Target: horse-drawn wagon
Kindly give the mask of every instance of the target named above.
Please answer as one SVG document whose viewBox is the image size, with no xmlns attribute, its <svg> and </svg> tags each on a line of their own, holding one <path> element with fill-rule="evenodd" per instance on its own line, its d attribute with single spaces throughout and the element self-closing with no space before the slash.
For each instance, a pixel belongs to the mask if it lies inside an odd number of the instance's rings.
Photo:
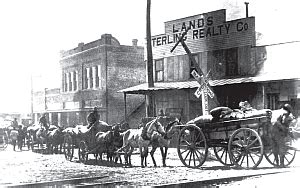
<svg viewBox="0 0 300 188">
<path fill-rule="evenodd" d="M 107 141 L 111 140 L 113 132 L 111 133 L 112 127 L 105 122 L 99 121 L 94 124 L 90 129 L 83 125 L 78 125 L 75 127 L 71 127 L 67 128 L 63 131 L 64 133 L 64 139 L 63 144 L 65 159 L 71 161 L 74 156 L 74 150 L 78 148 L 78 155 L 79 161 L 83 163 L 87 162 L 89 153 L 94 155 L 98 161 L 98 157 L 102 160 L 102 154 L 106 149 Z"/>
<path fill-rule="evenodd" d="M 248 114 L 232 113 L 228 116 L 220 119 L 214 119 L 211 115 L 201 116 L 190 121 L 187 124 L 183 125 L 179 134 L 177 149 L 180 160 L 185 166 L 195 168 L 201 167 L 204 163 L 209 153 L 209 148 L 213 149 L 216 159 L 226 166 L 234 166 L 247 169 L 256 168 L 261 162 L 264 156 L 271 165 L 278 166 L 278 159 L 272 150 L 271 131 L 272 122 L 271 124 L 272 111 L 265 109 L 263 110 L 255 110 Z M 287 166 L 291 164 L 295 157 L 296 150 L 289 146 L 291 142 L 291 139 L 287 139 L 287 145 L 285 157 L 284 166 Z"/>
</svg>

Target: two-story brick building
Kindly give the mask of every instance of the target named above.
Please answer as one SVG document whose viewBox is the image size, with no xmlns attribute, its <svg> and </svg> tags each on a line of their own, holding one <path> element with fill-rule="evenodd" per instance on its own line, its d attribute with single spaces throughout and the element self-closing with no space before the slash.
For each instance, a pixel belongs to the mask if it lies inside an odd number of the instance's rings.
<svg viewBox="0 0 300 188">
<path fill-rule="evenodd" d="M 154 65 L 154 87 L 149 88 L 147 83 L 124 89 L 120 91 L 129 96 L 129 94 L 147 95 L 152 94 L 155 106 L 155 114 L 158 114 L 161 109 L 168 115 L 181 115 L 183 122 L 203 114 L 203 105 L 201 97 L 197 98 L 194 94 L 197 89 L 200 85 L 190 73 L 199 65 L 202 70 L 205 74 L 209 73 L 210 83 L 215 94 L 215 99 L 208 98 L 208 108 L 209 110 L 217 106 L 227 106 L 233 108 L 238 108 L 239 102 L 247 100 L 255 108 L 260 109 L 264 108 L 277 109 L 281 103 L 291 103 L 295 109 L 296 115 L 299 109 L 298 102 L 299 94 L 298 81 L 300 76 L 291 73 L 294 65 L 284 66 L 284 62 L 279 62 L 271 56 L 271 51 L 288 48 L 293 49 L 296 43 L 277 45 L 256 46 L 255 17 L 249 17 L 227 21 L 226 18 L 226 10 L 223 9 L 211 12 L 165 22 L 165 33 L 160 35 L 152 36 L 152 41 Z M 184 39 L 198 65 L 193 64 L 183 47 L 179 44 L 172 54 L 170 51 L 178 40 L 181 35 L 189 26 L 191 28 Z M 270 70 L 276 65 L 278 69 Z"/>
<path fill-rule="evenodd" d="M 76 124 L 86 124 L 86 116 L 96 105 L 100 112 L 100 119 L 111 124 L 125 120 L 124 111 L 129 114 L 144 103 L 144 96 L 131 96 L 127 97 L 127 104 L 125 108 L 123 95 L 117 91 L 131 86 L 139 84 L 145 81 L 145 77 L 144 48 L 137 45 L 137 39 L 132 40 L 132 46 L 125 45 L 121 45 L 117 39 L 110 34 L 103 34 L 100 39 L 86 44 L 80 43 L 76 48 L 61 52 L 61 58 L 60 62 L 62 79 L 61 82 L 61 88 L 49 88 L 42 91 L 34 92 L 32 105 L 34 118 L 35 122 L 37 122 L 42 113 L 47 113 L 50 123 L 62 126 L 72 126 Z"/>
</svg>

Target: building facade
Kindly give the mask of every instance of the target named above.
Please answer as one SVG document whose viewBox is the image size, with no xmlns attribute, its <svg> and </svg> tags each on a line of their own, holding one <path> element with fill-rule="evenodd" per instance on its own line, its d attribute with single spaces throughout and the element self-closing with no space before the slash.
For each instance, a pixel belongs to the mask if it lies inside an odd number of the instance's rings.
<svg viewBox="0 0 300 188">
<path fill-rule="evenodd" d="M 132 40 L 132 46 L 121 45 L 117 39 L 110 34 L 103 34 L 100 39 L 87 44 L 81 43 L 75 48 L 67 51 L 62 51 L 60 63 L 61 70 L 61 88 L 47 89 L 33 93 L 33 112 L 35 123 L 42 114 L 46 112 L 50 123 L 65 127 L 72 126 L 79 124 L 86 124 L 86 116 L 94 107 L 98 107 L 101 120 L 105 121 L 111 124 L 124 121 L 126 118 L 124 114 L 128 114 L 143 105 L 145 100 L 143 96 L 131 96 L 127 97 L 127 105 L 125 110 L 124 97 L 121 93 L 117 93 L 118 90 L 139 84 L 145 81 L 144 48 L 137 45 L 137 39 Z"/>
<path fill-rule="evenodd" d="M 226 10 L 223 9 L 211 12 L 165 22 L 165 33 L 160 35 L 152 36 L 154 79 L 154 88 L 149 88 L 147 83 L 124 89 L 120 91 L 126 94 L 134 94 L 139 95 L 152 96 L 156 115 L 162 110 L 166 115 L 173 116 L 180 116 L 184 122 L 203 114 L 205 101 L 202 96 L 198 98 L 194 95 L 200 85 L 190 73 L 198 66 L 209 79 L 209 83 L 215 94 L 214 98 L 208 97 L 208 111 L 217 106 L 227 106 L 233 108 L 238 108 L 239 101 L 249 101 L 252 106 L 257 109 L 267 108 L 278 109 L 282 103 L 291 103 L 295 110 L 294 113 L 298 115 L 299 104 L 298 100 L 299 96 L 299 78 L 298 74 L 290 74 L 293 65 L 285 67 L 283 62 L 279 62 L 281 66 L 276 70 L 271 70 L 278 61 L 273 59 L 269 52 L 274 51 L 275 48 L 285 48 L 290 44 L 256 46 L 255 17 L 249 17 L 227 21 L 226 18 Z M 193 63 L 180 43 L 172 53 L 170 51 L 178 41 L 181 34 L 190 28 L 183 40 L 191 52 L 197 64 Z"/>
</svg>

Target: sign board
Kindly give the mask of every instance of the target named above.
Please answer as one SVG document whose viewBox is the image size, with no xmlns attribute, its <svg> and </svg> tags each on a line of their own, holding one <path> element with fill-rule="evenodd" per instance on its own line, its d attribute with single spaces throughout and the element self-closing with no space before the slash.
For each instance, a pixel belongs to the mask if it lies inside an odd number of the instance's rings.
<svg viewBox="0 0 300 188">
<path fill-rule="evenodd" d="M 152 36 L 151 39 L 154 59 L 156 59 L 176 55 L 182 55 L 186 53 L 183 49 L 179 48 L 171 54 L 169 50 L 179 39 L 187 28 L 191 28 L 190 30 L 184 38 L 185 43 L 189 46 L 192 53 L 237 47 L 236 45 L 242 46 L 255 45 L 255 17 L 250 17 L 227 21 L 226 18 L 226 10 L 224 9 L 214 11 L 182 18 L 165 22 L 165 31 L 163 34 Z"/>
</svg>

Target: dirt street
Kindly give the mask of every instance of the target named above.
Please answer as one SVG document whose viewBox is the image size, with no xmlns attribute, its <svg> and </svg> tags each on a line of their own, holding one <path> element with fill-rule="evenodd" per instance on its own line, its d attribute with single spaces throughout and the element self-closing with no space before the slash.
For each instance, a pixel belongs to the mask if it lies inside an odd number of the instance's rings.
<svg viewBox="0 0 300 188">
<path fill-rule="evenodd" d="M 0 151 L 1 168 L 0 175 L 0 186 L 49 181 L 74 178 L 102 176 L 107 176 L 106 180 L 115 181 L 122 181 L 126 182 L 125 185 L 153 185 L 173 184 L 226 177 L 233 177 L 239 175 L 260 174 L 270 172 L 286 171 L 288 169 L 300 169 L 300 160 L 295 160 L 291 168 L 280 169 L 272 168 L 270 164 L 264 159 L 259 166 L 259 170 L 241 170 L 225 167 L 219 162 L 214 160 L 207 160 L 201 169 L 193 169 L 185 167 L 178 158 L 176 149 L 169 149 L 167 160 L 167 167 L 162 167 L 160 152 L 158 150 L 155 157 L 159 167 L 153 167 L 152 161 L 150 155 L 148 158 L 148 167 L 144 168 L 140 168 L 140 159 L 139 155 L 135 155 L 132 157 L 133 167 L 126 167 L 107 162 L 103 162 L 100 164 L 96 164 L 93 156 L 89 155 L 90 159 L 87 164 L 79 163 L 78 158 L 73 159 L 71 162 L 66 160 L 63 154 L 43 154 L 30 151 L 18 151 L 14 152 L 10 146 L 4 151 Z"/>
</svg>

